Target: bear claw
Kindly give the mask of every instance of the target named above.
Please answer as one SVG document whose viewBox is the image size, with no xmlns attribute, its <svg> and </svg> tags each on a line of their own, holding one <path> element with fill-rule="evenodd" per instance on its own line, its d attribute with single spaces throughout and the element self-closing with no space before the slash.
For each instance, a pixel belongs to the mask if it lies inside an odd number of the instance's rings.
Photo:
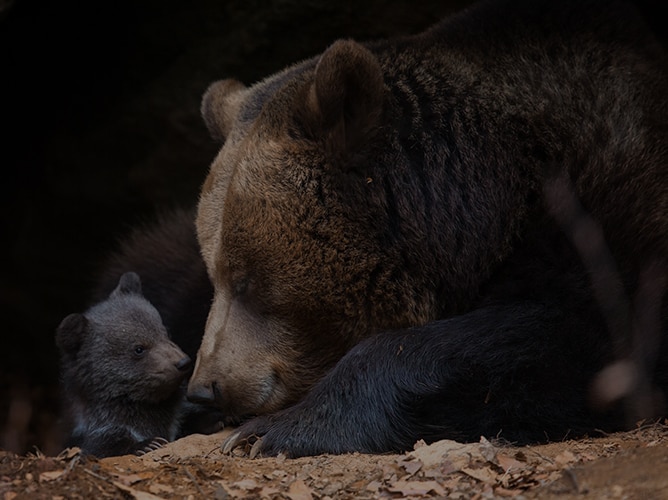
<svg viewBox="0 0 668 500">
<path fill-rule="evenodd" d="M 137 450 L 135 453 L 138 456 L 142 456 L 147 453 L 154 451 L 161 448 L 170 442 L 166 439 L 161 437 L 156 437 L 147 444 L 142 448 Z"/>
<path fill-rule="evenodd" d="M 252 446 L 249 453 L 249 457 L 252 459 L 256 458 L 260 453 L 261 452 L 262 442 L 262 438 L 258 437 Z"/>
<path fill-rule="evenodd" d="M 221 450 L 223 454 L 230 454 L 232 450 L 238 446 L 241 440 L 240 441 L 241 432 L 235 432 L 228 437 L 221 445 Z"/>
<path fill-rule="evenodd" d="M 242 428 L 229 436 L 221 445 L 221 450 L 223 454 L 231 454 L 233 450 L 239 447 L 243 447 L 243 452 L 251 458 L 257 457 L 262 452 L 263 438 L 264 432 L 254 432 Z"/>
</svg>

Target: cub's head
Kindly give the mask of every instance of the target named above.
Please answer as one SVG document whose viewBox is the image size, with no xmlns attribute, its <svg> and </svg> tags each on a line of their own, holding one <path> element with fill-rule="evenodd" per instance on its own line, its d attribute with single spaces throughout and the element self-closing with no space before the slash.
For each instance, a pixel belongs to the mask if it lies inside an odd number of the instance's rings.
<svg viewBox="0 0 668 500">
<path fill-rule="evenodd" d="M 239 416 L 272 412 L 296 401 L 359 340 L 381 329 L 418 322 L 422 312 L 415 310 L 409 277 L 393 264 L 402 260 L 392 253 L 392 217 L 384 191 L 380 157 L 385 155 L 384 117 L 388 97 L 379 61 L 366 47 L 350 41 L 335 42 L 317 61 L 304 62 L 249 88 L 231 79 L 213 84 L 203 98 L 202 113 L 212 135 L 225 140 L 202 189 L 197 220 L 198 239 L 216 292 L 187 396 L 194 401 L 218 404 L 227 414 Z"/>
<path fill-rule="evenodd" d="M 158 402 L 174 394 L 180 384 L 190 372 L 191 360 L 169 338 L 157 310 L 143 297 L 139 276 L 129 271 L 121 277 L 118 285 L 106 300 L 97 304 L 83 314 L 71 314 L 62 321 L 56 332 L 56 342 L 61 353 L 61 367 L 66 390 L 74 390 L 79 397 L 89 401 L 98 401 L 120 397 L 139 402 Z"/>
</svg>

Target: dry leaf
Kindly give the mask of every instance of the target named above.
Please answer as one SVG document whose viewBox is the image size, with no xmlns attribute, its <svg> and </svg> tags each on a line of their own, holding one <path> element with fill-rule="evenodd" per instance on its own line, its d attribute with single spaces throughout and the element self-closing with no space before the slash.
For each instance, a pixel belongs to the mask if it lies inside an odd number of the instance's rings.
<svg viewBox="0 0 668 500">
<path fill-rule="evenodd" d="M 494 462 L 496 457 L 496 448 L 483 436 L 481 436 L 479 449 L 481 454 L 483 458 L 490 462 Z"/>
<path fill-rule="evenodd" d="M 437 495 L 443 496 L 446 494 L 446 490 L 437 482 L 432 480 L 430 481 L 410 481 L 398 480 L 386 489 L 393 493 L 399 493 L 405 496 L 411 496 L 426 495 L 432 492 Z"/>
<path fill-rule="evenodd" d="M 118 480 L 124 484 L 129 486 L 137 483 L 148 478 L 153 477 L 153 473 L 145 472 L 146 473 L 132 474 L 122 474 L 112 473 Z"/>
<path fill-rule="evenodd" d="M 422 439 L 419 439 L 414 445 L 414 450 L 427 446 L 426 442 Z"/>
<path fill-rule="evenodd" d="M 40 473 L 39 477 L 39 481 L 41 482 L 46 481 L 51 481 L 56 479 L 63 475 L 64 471 L 65 472 L 64 468 L 63 470 L 57 470 L 44 472 Z"/>
<path fill-rule="evenodd" d="M 407 458 L 403 456 L 398 459 L 398 465 L 404 468 L 407 473 L 412 476 L 413 475 L 422 468 L 423 464 L 420 460 L 417 460 L 410 457 Z"/>
<path fill-rule="evenodd" d="M 459 443 L 455 441 L 447 440 L 443 440 L 427 445 L 422 445 L 416 444 L 414 451 L 410 452 L 407 456 L 420 460 L 426 468 L 442 464 L 447 461 L 451 463 L 455 470 L 459 470 L 463 467 L 467 466 L 473 461 L 477 460 L 482 461 L 486 461 L 480 451 L 480 445 L 476 443 L 468 444 Z"/>
<path fill-rule="evenodd" d="M 461 471 L 469 476 L 474 478 L 482 482 L 489 484 L 495 484 L 497 479 L 498 475 L 489 468 L 487 467 L 476 469 L 466 467 L 461 469 Z"/>
<path fill-rule="evenodd" d="M 515 459 L 502 454 L 498 454 L 496 458 L 499 465 L 506 473 L 512 470 L 515 471 L 526 468 L 526 464 Z"/>
<path fill-rule="evenodd" d="M 259 494 L 260 498 L 271 498 L 279 494 L 280 492 L 281 491 L 277 488 L 272 486 L 266 486 L 262 487 L 258 494 Z"/>
<path fill-rule="evenodd" d="M 301 480 L 296 480 L 290 484 L 288 491 L 286 494 L 291 500 L 312 500 L 312 490 Z"/>
<path fill-rule="evenodd" d="M 367 484 L 365 488 L 368 491 L 376 493 L 382 486 L 382 483 L 374 480 Z"/>
</svg>

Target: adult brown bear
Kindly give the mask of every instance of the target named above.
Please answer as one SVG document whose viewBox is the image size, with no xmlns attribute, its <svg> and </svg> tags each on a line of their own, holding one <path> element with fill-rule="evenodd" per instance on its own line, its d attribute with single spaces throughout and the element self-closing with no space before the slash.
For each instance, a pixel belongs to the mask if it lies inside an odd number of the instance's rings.
<svg viewBox="0 0 668 500">
<path fill-rule="evenodd" d="M 668 389 L 666 328 L 668 308 L 664 295 L 668 254 L 668 114 L 666 57 L 633 7 L 618 1 L 501 1 L 481 3 L 417 36 L 369 44 L 338 40 L 319 57 L 294 66 L 249 88 L 230 80 L 213 84 L 203 100 L 203 115 L 213 134 L 226 140 L 202 189 L 197 222 L 198 235 L 215 295 L 189 390 L 191 400 L 216 404 L 229 415 L 260 416 L 246 423 L 225 445 L 225 450 L 262 435 L 257 447 L 264 455 L 285 452 L 291 456 L 329 452 L 405 450 L 419 438 L 477 440 L 482 434 L 527 443 L 620 427 L 634 417 L 617 404 L 602 406 L 592 395 L 611 403 L 619 394 L 647 396 L 631 406 L 648 416 L 662 412 L 662 394 Z M 627 388 L 615 386 L 617 379 L 599 375 L 609 365 L 625 368 Z"/>
</svg>

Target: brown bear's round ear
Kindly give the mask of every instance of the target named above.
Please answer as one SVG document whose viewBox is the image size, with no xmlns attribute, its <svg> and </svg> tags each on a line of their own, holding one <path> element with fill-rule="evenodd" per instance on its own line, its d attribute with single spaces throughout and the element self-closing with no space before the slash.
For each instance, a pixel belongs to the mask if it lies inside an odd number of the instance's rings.
<svg viewBox="0 0 668 500">
<path fill-rule="evenodd" d="M 314 81 L 309 93 L 307 107 L 315 120 L 316 127 L 320 126 L 330 142 L 330 147 L 336 152 L 353 152 L 369 135 L 380 124 L 385 92 L 382 70 L 376 57 L 365 46 L 350 40 L 340 40 L 331 45 L 322 55 L 316 66 Z"/>
<path fill-rule="evenodd" d="M 246 88 L 241 82 L 233 79 L 226 79 L 212 83 L 203 96 L 201 106 L 201 114 L 212 138 L 220 142 L 224 142 L 230 131 L 244 97 Z"/>
<path fill-rule="evenodd" d="M 63 319 L 57 329 L 55 338 L 57 347 L 64 353 L 74 354 L 78 351 L 87 331 L 88 325 L 88 320 L 83 314 L 77 313 L 69 315 Z"/>
</svg>

